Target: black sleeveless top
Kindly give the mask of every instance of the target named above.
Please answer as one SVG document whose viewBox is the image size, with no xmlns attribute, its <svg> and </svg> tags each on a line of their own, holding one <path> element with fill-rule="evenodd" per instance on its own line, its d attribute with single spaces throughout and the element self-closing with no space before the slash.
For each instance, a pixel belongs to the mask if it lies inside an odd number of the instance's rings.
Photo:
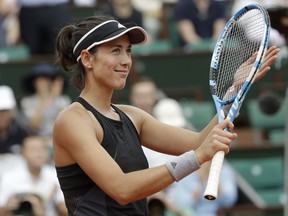
<svg viewBox="0 0 288 216">
<path fill-rule="evenodd" d="M 119 204 L 109 196 L 90 179 L 77 163 L 63 167 L 56 167 L 57 174 L 61 188 L 63 192 L 69 216 L 144 216 L 148 215 L 147 204 L 147 199 L 144 199 L 133 202 L 123 206 Z M 91 111 L 102 126 L 104 134 L 102 144 L 103 147 L 117 163 L 120 166 L 124 173 L 140 170 L 148 168 L 148 162 L 143 152 L 138 134 L 133 124 L 126 114 L 115 106 L 111 105 L 119 115 L 121 120 L 119 121 L 107 118 L 96 110 L 82 98 L 78 97 L 76 101 L 82 104 L 87 110 Z"/>
</svg>

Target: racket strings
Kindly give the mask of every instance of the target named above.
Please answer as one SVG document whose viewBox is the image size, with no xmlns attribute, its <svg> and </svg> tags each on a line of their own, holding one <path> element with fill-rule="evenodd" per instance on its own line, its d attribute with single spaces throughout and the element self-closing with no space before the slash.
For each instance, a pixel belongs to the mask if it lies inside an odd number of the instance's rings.
<svg viewBox="0 0 288 216">
<path fill-rule="evenodd" d="M 215 92 L 220 99 L 227 101 L 236 96 L 239 91 L 242 87 L 250 73 L 257 56 L 257 52 L 260 47 L 263 34 L 265 28 L 262 13 L 258 10 L 252 10 L 243 15 L 240 19 L 234 22 L 233 26 L 228 33 L 224 41 L 221 53 L 219 59 L 219 67 L 218 71 L 222 71 L 220 73 L 216 71 L 213 75 L 217 83 Z"/>
</svg>

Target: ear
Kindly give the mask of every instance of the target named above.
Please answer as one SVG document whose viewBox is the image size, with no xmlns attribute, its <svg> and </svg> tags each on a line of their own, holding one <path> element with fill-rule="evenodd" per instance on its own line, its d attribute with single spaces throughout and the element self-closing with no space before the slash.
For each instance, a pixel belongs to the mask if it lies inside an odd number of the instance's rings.
<svg viewBox="0 0 288 216">
<path fill-rule="evenodd" d="M 91 59 L 92 60 L 93 60 L 93 56 L 92 55 L 89 51 L 85 50 L 82 50 L 81 53 L 81 59 L 82 63 L 85 68 L 92 69 Z"/>
</svg>

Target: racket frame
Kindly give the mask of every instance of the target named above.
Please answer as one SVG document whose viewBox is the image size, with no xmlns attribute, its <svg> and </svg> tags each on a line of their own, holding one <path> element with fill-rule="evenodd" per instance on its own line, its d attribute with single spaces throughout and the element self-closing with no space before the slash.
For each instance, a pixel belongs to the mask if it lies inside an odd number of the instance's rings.
<svg viewBox="0 0 288 216">
<path fill-rule="evenodd" d="M 210 89 L 212 96 L 216 109 L 218 116 L 218 121 L 219 123 L 225 119 L 224 107 L 227 105 L 232 103 L 231 107 L 228 113 L 226 118 L 233 122 L 238 113 L 247 94 L 254 81 L 256 76 L 262 65 L 268 45 L 270 33 L 270 22 L 268 14 L 266 10 L 259 5 L 255 4 L 251 4 L 244 7 L 234 14 L 226 24 L 222 32 L 217 41 L 216 46 L 214 49 L 210 66 L 210 77 L 209 81 Z M 219 57 L 221 53 L 223 44 L 227 35 L 231 29 L 234 24 L 241 17 L 247 12 L 254 9 L 260 10 L 265 22 L 264 29 L 265 33 L 262 38 L 260 48 L 257 55 L 250 72 L 243 85 L 237 94 L 233 97 L 226 101 L 220 99 L 215 93 L 215 87 L 216 83 L 213 79 L 212 75 L 215 70 L 218 71 L 218 65 Z M 208 200 L 213 200 L 217 198 L 218 192 L 218 188 L 220 177 L 222 167 L 225 155 L 223 151 L 218 151 L 213 157 L 211 165 L 208 179 L 206 188 L 204 192 L 204 197 Z M 228 130 L 227 128 L 224 130 Z"/>
</svg>

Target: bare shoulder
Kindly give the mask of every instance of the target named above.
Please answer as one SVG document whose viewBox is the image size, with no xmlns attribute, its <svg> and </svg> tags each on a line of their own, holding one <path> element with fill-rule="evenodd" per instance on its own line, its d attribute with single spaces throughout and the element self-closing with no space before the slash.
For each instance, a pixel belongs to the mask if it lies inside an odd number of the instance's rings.
<svg viewBox="0 0 288 216">
<path fill-rule="evenodd" d="M 80 104 L 76 103 L 73 103 L 61 111 L 60 112 L 57 117 L 55 123 L 55 127 L 62 127 L 66 125 L 68 126 L 70 124 L 76 121 L 76 122 L 80 121 L 79 123 L 85 119 L 85 117 L 88 117 L 87 112 Z"/>
<path fill-rule="evenodd" d="M 88 130 L 87 133 L 91 127 L 92 123 L 92 119 L 86 109 L 81 105 L 77 103 L 73 103 L 59 113 L 55 122 L 54 127 L 53 136 L 54 134 L 54 140 L 60 140 L 64 137 L 71 135 L 70 137 L 74 134 L 78 133 L 79 131 Z"/>
<path fill-rule="evenodd" d="M 61 111 L 58 115 L 54 125 L 53 136 L 54 156 L 55 164 L 58 166 L 63 166 L 75 163 L 80 154 L 85 146 L 90 143 L 97 143 L 96 134 L 96 128 L 95 123 L 96 121 L 94 117 L 94 125 L 93 120 L 85 108 L 81 105 L 77 103 L 73 103 L 65 109 Z"/>
</svg>

